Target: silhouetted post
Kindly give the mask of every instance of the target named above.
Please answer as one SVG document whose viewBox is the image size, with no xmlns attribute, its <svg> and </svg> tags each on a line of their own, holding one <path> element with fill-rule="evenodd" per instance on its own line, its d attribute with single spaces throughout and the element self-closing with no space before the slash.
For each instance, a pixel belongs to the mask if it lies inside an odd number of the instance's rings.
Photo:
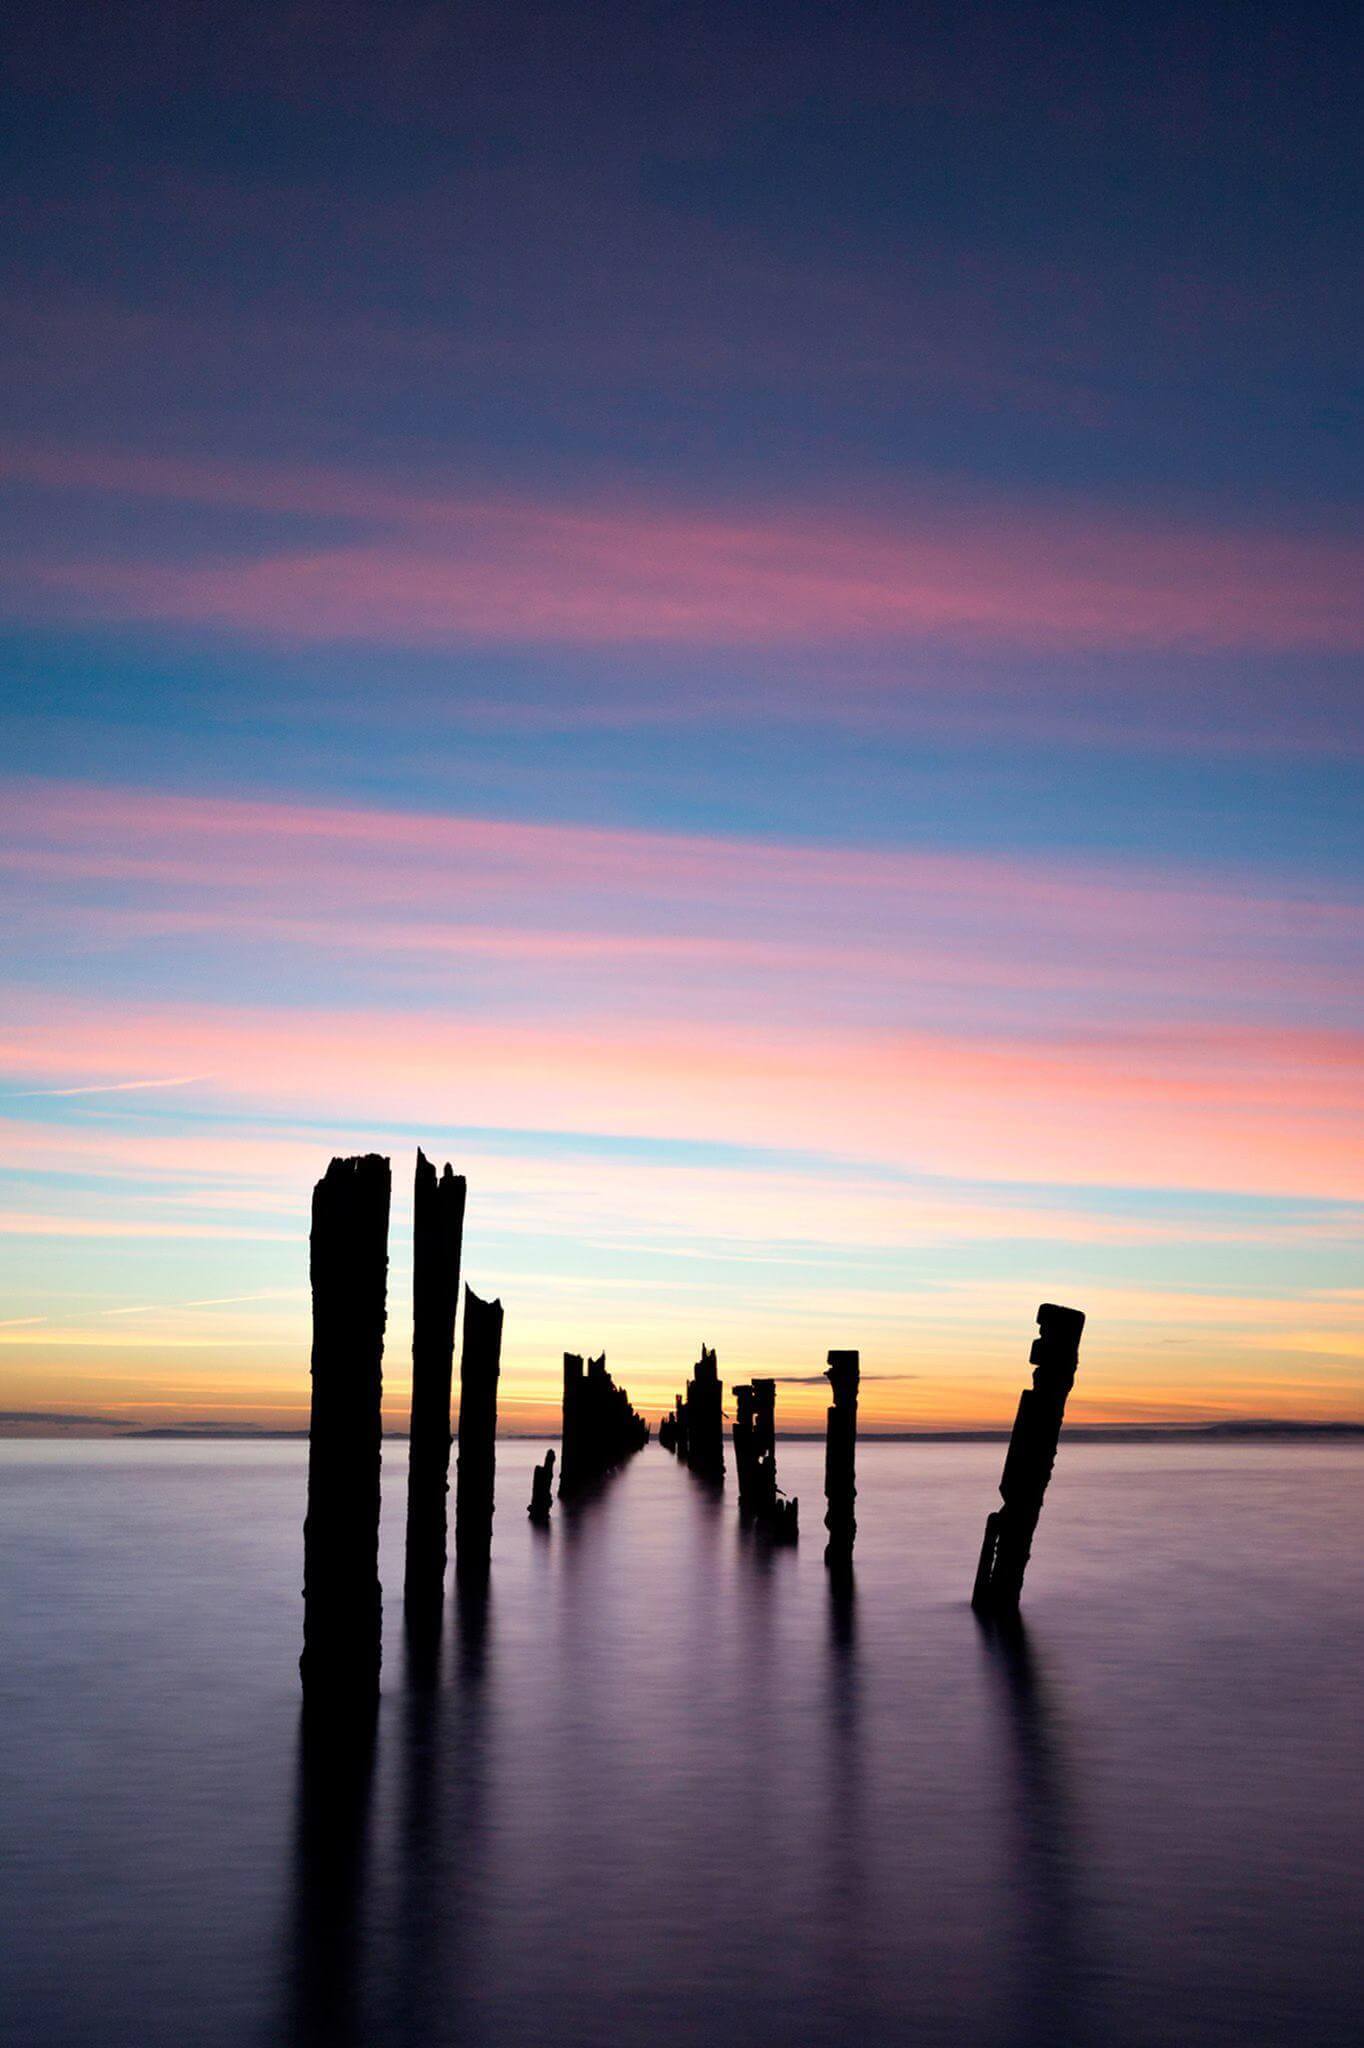
<svg viewBox="0 0 1364 2048">
<path fill-rule="evenodd" d="M 372 1698 L 378 1688 L 381 1657 L 381 1592 L 378 1575 L 381 1444 L 382 1351 L 386 1316 L 387 1248 L 391 1179 L 388 1159 L 368 1155 L 332 1161 L 313 1193 L 310 1252 L 313 1319 L 311 1408 L 307 1507 L 304 1528 L 304 1645 L 300 1667 L 305 1694 Z"/>
<path fill-rule="evenodd" d="M 740 1512 L 745 1518 L 754 1512 L 757 1504 L 755 1441 L 754 1436 L 754 1388 L 750 1385 L 735 1385 L 734 1392 L 736 1410 L 732 1433 Z"/>
<path fill-rule="evenodd" d="M 547 1523 L 551 1515 L 553 1476 L 556 1455 L 554 1449 L 549 1448 L 543 1463 L 534 1467 L 531 1500 L 527 1511 L 534 1521 Z"/>
<path fill-rule="evenodd" d="M 584 1375 L 582 1355 L 565 1353 L 563 1359 L 563 1390 L 559 1484 L 559 1498 L 566 1498 L 581 1482 Z"/>
<path fill-rule="evenodd" d="M 756 1378 L 751 1382 L 752 1404 L 752 1497 L 754 1514 L 775 1540 L 794 1541 L 798 1531 L 798 1500 L 783 1495 L 777 1483 L 775 1441 L 775 1412 L 776 1382 L 770 1378 Z"/>
<path fill-rule="evenodd" d="M 485 1302 L 466 1287 L 461 1361 L 456 1498 L 456 1570 L 468 1579 L 487 1574 L 490 1558 L 494 1504 L 496 1414 L 503 1312 L 500 1301 Z"/>
<path fill-rule="evenodd" d="M 718 1375 L 716 1353 L 703 1346 L 687 1390 L 686 1421 L 687 1457 L 693 1468 L 709 1477 L 722 1480 L 724 1475 L 722 1388 Z"/>
<path fill-rule="evenodd" d="M 829 1533 L 825 1551 L 825 1563 L 832 1567 L 846 1567 L 851 1561 L 856 1533 L 854 1505 L 856 1496 L 855 1469 L 858 1389 L 860 1376 L 858 1351 L 829 1351 L 826 1377 L 830 1380 L 833 1401 L 827 1412 L 825 1475 L 826 1512 L 825 1525 Z"/>
<path fill-rule="evenodd" d="M 405 1603 L 411 1617 L 420 1613 L 439 1620 L 447 1558 L 447 1503 L 451 1429 L 451 1395 L 454 1331 L 458 1302 L 466 1181 L 446 1164 L 438 1181 L 435 1166 L 418 1150 L 414 1181 L 412 1386 L 406 1531 Z"/>
<path fill-rule="evenodd" d="M 979 1611 L 1002 1613 L 1016 1610 L 1044 1495 L 1054 1464 L 1067 1398 L 1076 1377 L 1079 1344 L 1086 1317 L 1079 1311 L 1044 1302 L 1036 1311 L 1040 1334 L 1031 1345 L 1030 1362 L 1034 1367 L 1032 1387 L 1021 1394 L 999 1489 L 1004 1505 L 988 1516 L 971 1603 Z"/>
</svg>

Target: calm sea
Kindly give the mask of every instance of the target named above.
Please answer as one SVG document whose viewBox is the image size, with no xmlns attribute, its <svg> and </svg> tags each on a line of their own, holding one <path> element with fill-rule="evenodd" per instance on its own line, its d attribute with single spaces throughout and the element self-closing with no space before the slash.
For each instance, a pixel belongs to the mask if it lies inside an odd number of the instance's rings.
<svg viewBox="0 0 1364 2048">
<path fill-rule="evenodd" d="M 782 1444 L 780 1474 L 808 1518 L 798 1550 L 772 1553 L 739 1530 L 735 1513 L 653 1445 L 595 1499 L 539 1534 L 524 1515 L 535 1445 L 502 1444 L 493 1582 L 486 1606 L 451 1608 L 436 1686 L 411 1683 L 398 1609 L 404 1444 L 386 1447 L 386 1681 L 374 1755 L 322 1773 L 301 1754 L 297 1696 L 304 1454 L 298 1445 L 24 1444 L 0 1451 L 3 1582 L 3 2026 L 21 2048 L 241 2044 L 558 2044 L 558 2048 L 823 2048 L 823 2043 L 1342 2048 L 1361 2039 L 1362 1452 L 1350 1447 L 1063 1446 L 1028 1583 L 1026 1638 L 1011 1647 L 982 1634 L 965 1603 L 984 1514 L 994 1500 L 1001 1446 L 863 1445 L 855 1594 L 834 1601 L 822 1563 L 819 1447 Z"/>
</svg>

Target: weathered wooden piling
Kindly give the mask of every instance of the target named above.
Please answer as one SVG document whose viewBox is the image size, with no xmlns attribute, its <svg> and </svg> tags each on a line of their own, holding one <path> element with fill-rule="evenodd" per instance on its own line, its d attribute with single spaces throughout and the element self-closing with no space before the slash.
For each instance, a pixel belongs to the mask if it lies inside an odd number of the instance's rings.
<svg viewBox="0 0 1364 2048">
<path fill-rule="evenodd" d="M 583 1398 L 585 1392 L 584 1365 L 582 1355 L 565 1353 L 563 1357 L 563 1383 L 559 1488 L 560 1497 L 567 1497 L 583 1482 L 584 1419 Z"/>
<path fill-rule="evenodd" d="M 351 1703 L 373 1698 L 378 1688 L 381 1657 L 381 1592 L 378 1574 L 383 1339 L 385 1326 L 391 1174 L 388 1159 L 367 1155 L 333 1159 L 313 1193 L 310 1250 L 313 1326 L 307 1511 L 304 1526 L 304 1645 L 300 1666 L 305 1696 Z"/>
<path fill-rule="evenodd" d="M 756 1459 L 754 1413 L 754 1388 L 745 1384 L 734 1386 L 735 1416 L 731 1431 L 738 1488 L 738 1500 L 741 1517 L 748 1519 L 756 1512 L 758 1505 L 758 1472 Z"/>
<path fill-rule="evenodd" d="M 534 1468 L 531 1498 L 528 1509 L 531 1519 L 539 1523 L 548 1523 L 551 1514 L 553 1495 L 553 1477 L 556 1453 L 552 1447 L 547 1450 L 545 1460 Z"/>
<path fill-rule="evenodd" d="M 756 1378 L 752 1381 L 751 1494 L 753 1515 L 769 1536 L 778 1541 L 794 1541 L 798 1533 L 798 1501 L 783 1494 L 777 1482 L 775 1436 L 775 1412 L 776 1382 L 771 1378 Z"/>
<path fill-rule="evenodd" d="M 999 1487 L 1003 1505 L 988 1516 L 972 1596 L 972 1606 L 979 1612 L 1006 1614 L 1016 1609 L 1046 1488 L 1054 1465 L 1066 1402 L 1077 1371 L 1079 1342 L 1086 1318 L 1080 1311 L 1044 1302 L 1037 1310 L 1039 1334 L 1031 1346 L 1032 1387 L 1022 1392 Z"/>
<path fill-rule="evenodd" d="M 497 1398 L 503 1316 L 501 1301 L 485 1302 L 466 1287 L 461 1357 L 456 1492 L 456 1572 L 470 1580 L 486 1575 L 489 1566 L 494 1512 Z"/>
<path fill-rule="evenodd" d="M 722 1401 L 722 1384 L 719 1378 L 716 1353 L 703 1345 L 700 1358 L 688 1383 L 686 1401 L 686 1456 L 693 1469 L 707 1477 L 723 1481 L 725 1464 Z"/>
<path fill-rule="evenodd" d="M 860 1367 L 858 1351 L 829 1351 L 826 1376 L 831 1383 L 832 1405 L 827 1409 L 825 1479 L 827 1541 L 824 1555 L 826 1566 L 843 1569 L 850 1564 L 856 1535 L 855 1503 L 856 1491 L 855 1479 L 857 1410 Z"/>
<path fill-rule="evenodd" d="M 558 1496 L 564 1500 L 583 1491 L 648 1443 L 651 1431 L 644 1419 L 635 1411 L 624 1388 L 617 1385 L 607 1369 L 604 1354 L 588 1361 L 585 1373 L 580 1355 L 564 1354 L 563 1450 Z"/>
<path fill-rule="evenodd" d="M 466 1183 L 447 1162 L 438 1180 L 435 1166 L 418 1150 L 414 1181 L 412 1382 L 404 1596 L 410 1620 L 440 1614 L 447 1557 L 447 1508 L 454 1332 L 458 1304 Z"/>
</svg>

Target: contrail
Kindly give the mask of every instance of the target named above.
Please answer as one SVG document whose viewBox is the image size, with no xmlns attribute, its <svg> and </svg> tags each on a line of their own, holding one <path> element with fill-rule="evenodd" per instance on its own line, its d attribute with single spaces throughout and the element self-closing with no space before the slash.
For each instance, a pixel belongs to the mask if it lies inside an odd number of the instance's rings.
<svg viewBox="0 0 1364 2048">
<path fill-rule="evenodd" d="M 211 1078 L 207 1073 L 193 1076 L 158 1079 L 140 1079 L 101 1084 L 91 1084 L 73 1087 L 41 1090 L 20 1091 L 15 1099 L 70 1097 L 109 1092 L 128 1092 L 182 1087 Z"/>
</svg>

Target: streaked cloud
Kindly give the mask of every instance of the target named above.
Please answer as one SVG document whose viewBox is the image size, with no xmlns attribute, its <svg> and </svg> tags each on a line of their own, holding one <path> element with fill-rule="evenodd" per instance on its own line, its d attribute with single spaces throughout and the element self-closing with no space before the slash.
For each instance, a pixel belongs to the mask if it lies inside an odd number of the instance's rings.
<svg viewBox="0 0 1364 2048">
<path fill-rule="evenodd" d="M 420 494 L 343 472 L 201 465 L 169 459 L 14 446 L 0 454 L 0 474 L 12 482 L 351 523 L 361 536 L 321 546 L 315 539 L 190 560 L 29 557 L 11 575 L 36 603 L 86 616 L 206 626 L 291 642 L 361 640 L 400 646 L 483 644 L 778 649 L 852 643 L 875 647 L 941 642 L 1040 651 L 1157 649 L 1356 650 L 1364 645 L 1364 555 L 1355 539 L 1177 520 L 1145 521 L 1094 502 L 974 498 L 927 488 L 873 514 L 839 505 L 689 505 L 615 494 L 598 499 Z"/>
</svg>

